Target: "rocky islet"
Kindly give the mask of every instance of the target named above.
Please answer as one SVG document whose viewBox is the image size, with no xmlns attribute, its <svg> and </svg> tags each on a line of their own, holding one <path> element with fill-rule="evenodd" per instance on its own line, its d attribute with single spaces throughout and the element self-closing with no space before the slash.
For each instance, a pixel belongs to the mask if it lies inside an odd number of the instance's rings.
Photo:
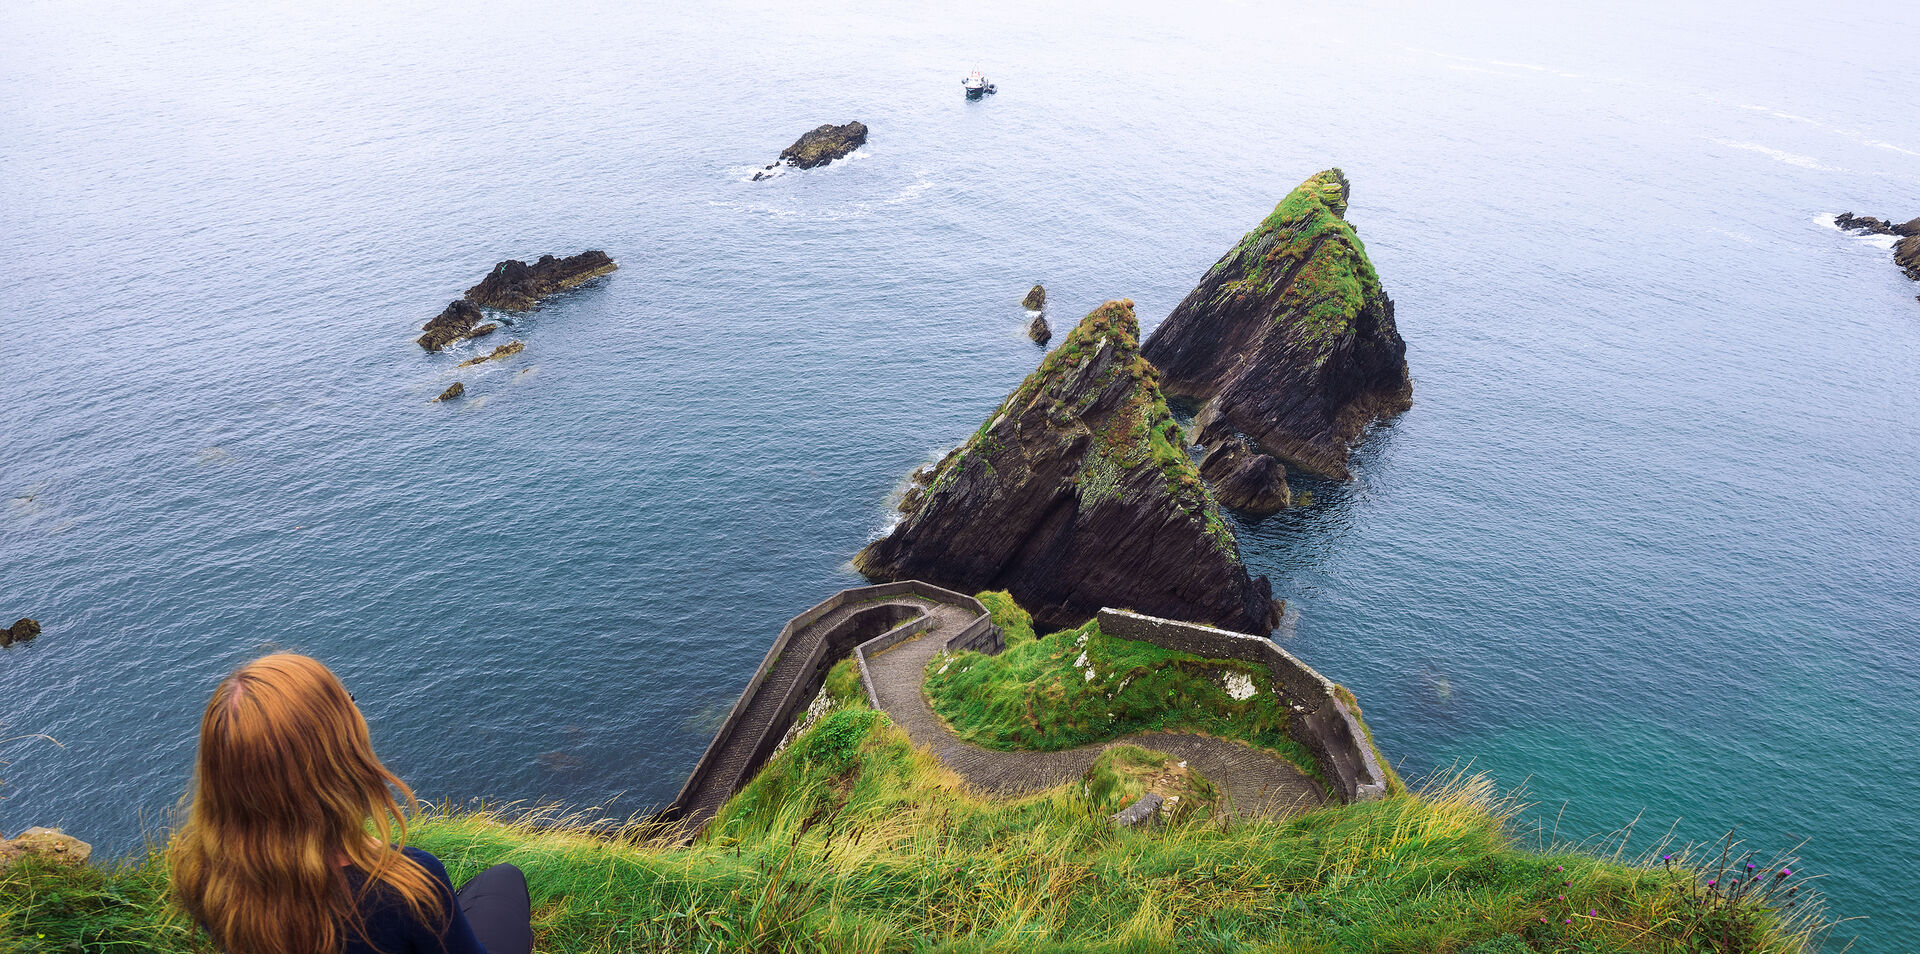
<svg viewBox="0 0 1920 954">
<path fill-rule="evenodd" d="M 466 291 L 464 298 L 473 304 L 504 311 L 521 311 L 533 309 L 546 297 L 616 270 L 619 266 L 602 250 L 589 250 L 563 258 L 544 254 L 532 264 L 517 260 L 502 261 L 480 282 Z"/>
<path fill-rule="evenodd" d="M 834 160 L 842 159 L 866 143 L 869 128 L 861 122 L 852 121 L 842 125 L 824 124 L 806 133 L 779 154 L 779 159 L 754 175 L 754 181 L 772 177 L 770 173 L 784 165 L 802 169 L 808 169 L 831 164 Z"/>
<path fill-rule="evenodd" d="M 41 623 L 31 618 L 22 618 L 17 620 L 9 627 L 0 630 L 0 647 L 4 647 L 33 640 L 42 632 Z"/>
<path fill-rule="evenodd" d="M 1199 465 L 1200 475 L 1211 485 L 1218 500 L 1223 506 L 1250 516 L 1266 516 L 1290 506 L 1292 501 L 1284 464 L 1272 456 L 1260 451 L 1244 438 L 1237 436 L 1220 442 L 1208 452 Z"/>
<path fill-rule="evenodd" d="M 1316 174 L 1290 193 L 1265 220 L 1223 256 L 1147 340 L 1142 353 L 1160 370 L 1162 386 L 1169 396 L 1198 403 L 1199 443 L 1210 445 L 1239 433 L 1288 464 L 1335 479 L 1349 479 L 1349 450 L 1366 426 L 1411 407 L 1412 384 L 1392 305 L 1351 224 L 1344 220 L 1351 186 L 1338 168 Z"/>
<path fill-rule="evenodd" d="M 1183 447 L 1180 433 L 1158 389 L 1156 370 L 1140 355 L 1132 301 L 1111 301 L 1091 312 L 970 438 L 936 465 L 917 472 L 900 506 L 902 517 L 887 536 L 862 549 L 853 564 L 871 580 L 919 579 L 958 590 L 1006 589 L 1048 626 L 1078 625 L 1106 605 L 1124 605 L 1148 613 L 1204 622 L 1243 632 L 1267 633 L 1278 623 L 1280 608 L 1265 577 L 1251 577 L 1241 560 L 1236 541 Z"/>
</svg>

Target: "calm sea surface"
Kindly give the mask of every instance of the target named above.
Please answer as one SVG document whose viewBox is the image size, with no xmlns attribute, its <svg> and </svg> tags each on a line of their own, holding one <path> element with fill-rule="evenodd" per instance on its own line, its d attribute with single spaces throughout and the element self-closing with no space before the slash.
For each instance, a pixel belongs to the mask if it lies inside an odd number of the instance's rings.
<svg viewBox="0 0 1920 954">
<path fill-rule="evenodd" d="M 1411 777 L 1466 763 L 1528 793 L 1550 835 L 1595 841 L 1638 820 L 1633 846 L 1737 830 L 1760 848 L 1804 848 L 1862 952 L 1903 951 L 1920 928 L 1920 646 L 1920 305 L 1885 246 L 1823 225 L 1832 212 L 1920 215 L 1920 147 L 1911 4 L 1607 4 L 1551 15 L 1535 4 L 1218 6 L 878 5 L 314 5 L 19 0 L 0 42 L 0 615 L 40 618 L 41 640 L 0 654 L 0 736 L 52 735 L 1 744 L 0 830 L 57 823 L 117 853 L 160 828 L 187 780 L 200 704 L 223 672 L 270 646 L 320 655 L 355 689 L 386 760 L 432 799 L 551 800 L 620 815 L 670 798 L 785 618 L 849 584 L 848 556 L 885 525 L 887 496 L 911 468 L 967 435 L 1037 361 L 1016 303 L 1032 281 L 1047 283 L 1056 324 L 1129 296 L 1149 328 L 1296 182 L 1338 164 L 1355 183 L 1351 213 L 1394 299 L 1416 382 L 1416 408 L 1370 437 L 1353 485 L 1311 483 L 1313 506 L 1239 528 L 1247 559 L 1291 600 L 1283 644 L 1357 691 L 1386 750 Z M 501 259 L 605 248 L 623 267 L 511 328 L 527 351 L 466 372 L 412 344 L 418 326 Z M 804 129 L 853 118 L 873 128 L 869 147 L 825 170 L 745 181 Z M 979 65 L 999 95 L 965 103 L 957 80 Z M 459 379 L 464 403 L 428 403 Z"/>
</svg>

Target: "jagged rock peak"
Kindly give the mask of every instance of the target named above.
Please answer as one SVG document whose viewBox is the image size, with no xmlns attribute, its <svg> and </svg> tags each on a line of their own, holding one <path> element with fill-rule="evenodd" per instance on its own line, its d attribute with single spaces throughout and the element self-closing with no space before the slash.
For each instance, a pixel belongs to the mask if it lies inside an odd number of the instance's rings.
<svg viewBox="0 0 1920 954">
<path fill-rule="evenodd" d="M 1044 309 L 1046 298 L 1046 292 L 1044 286 L 1036 283 L 1023 298 L 1022 304 L 1025 309 L 1031 311 L 1040 311 Z"/>
<path fill-rule="evenodd" d="M 1264 635 L 1279 621 L 1267 579 L 1250 577 L 1239 556 L 1237 543 L 1192 462 L 1157 385 L 1157 371 L 1140 356 L 1132 301 L 1112 301 L 1090 313 L 968 440 L 933 467 L 917 472 L 901 506 L 902 518 L 889 534 L 860 552 L 854 565 L 872 580 L 919 579 L 960 590 L 1007 589 L 1046 626 L 1077 625 L 1107 605 Z"/>
<path fill-rule="evenodd" d="M 1052 331 L 1044 315 L 1036 314 L 1028 324 L 1027 333 L 1031 340 L 1040 345 L 1045 345 L 1052 338 Z"/>
<path fill-rule="evenodd" d="M 1146 342 L 1143 353 L 1160 370 L 1166 394 L 1201 402 L 1202 442 L 1211 444 L 1238 431 L 1274 455 L 1303 469 L 1339 479 L 1349 478 L 1349 449 L 1366 425 L 1411 407 L 1411 381 L 1392 305 L 1353 227 L 1345 219 L 1351 186 L 1338 168 L 1309 177 L 1218 261 Z"/>
<path fill-rule="evenodd" d="M 510 260 L 499 262 L 488 276 L 465 293 L 466 300 L 480 306 L 504 310 L 529 310 L 547 296 L 616 270 L 618 266 L 601 250 L 589 250 L 566 258 L 544 255 L 531 265 L 519 260 Z"/>
</svg>

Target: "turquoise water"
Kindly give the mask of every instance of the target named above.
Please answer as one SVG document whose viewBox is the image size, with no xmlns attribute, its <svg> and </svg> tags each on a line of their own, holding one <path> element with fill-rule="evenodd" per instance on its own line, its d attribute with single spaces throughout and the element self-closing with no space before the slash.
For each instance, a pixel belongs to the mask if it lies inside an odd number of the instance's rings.
<svg viewBox="0 0 1920 954">
<path fill-rule="evenodd" d="M 1908 49 L 1920 15 L 1905 8 L 1744 5 L 1737 20 L 1663 3 L 1548 15 L 1530 6 L 1132 9 L 980 3 L 954 10 L 424 6 L 291 10 L 240 4 L 25 4 L 0 35 L 0 316 L 0 615 L 39 617 L 46 635 L 0 656 L 0 735 L 51 734 L 5 744 L 0 830 L 54 822 L 119 852 L 157 828 L 185 785 L 200 702 L 221 673 L 268 646 L 326 658 L 363 701 L 383 756 L 431 799 L 545 800 L 621 814 L 670 798 L 784 619 L 856 579 L 844 561 L 886 522 L 886 498 L 911 468 L 967 435 L 1040 357 L 1021 333 L 1020 295 L 1045 281 L 1057 323 L 1124 295 L 1150 328 L 1298 180 L 1336 164 L 1355 182 L 1352 216 L 1395 300 L 1416 383 L 1416 408 L 1369 439 L 1353 485 L 1311 483 L 1313 506 L 1239 528 L 1248 561 L 1291 600 L 1282 643 L 1357 691 L 1385 748 L 1412 777 L 1464 763 L 1530 793 L 1538 823 L 1564 840 L 1740 833 L 1762 848 L 1803 848 L 1862 951 L 1904 951 L 1920 889 L 1915 618 L 1920 603 L 1919 302 L 1880 244 L 1823 226 L 1833 212 L 1920 215 L 1920 143 Z M 505 364 L 461 372 L 410 343 L 420 325 L 500 259 L 604 247 L 623 267 L 516 326 L 528 350 Z M 806 128 L 858 118 L 874 132 L 853 160 L 759 184 L 744 180 Z M 979 65 L 999 95 L 965 103 L 957 79 Z M 454 379 L 468 384 L 462 405 L 427 403 Z"/>
</svg>

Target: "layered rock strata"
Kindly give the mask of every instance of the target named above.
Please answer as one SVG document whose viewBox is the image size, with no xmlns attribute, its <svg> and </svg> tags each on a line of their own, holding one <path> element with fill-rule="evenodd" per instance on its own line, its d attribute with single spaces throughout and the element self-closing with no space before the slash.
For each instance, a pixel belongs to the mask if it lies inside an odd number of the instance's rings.
<svg viewBox="0 0 1920 954">
<path fill-rule="evenodd" d="M 1892 249 L 1895 262 L 1911 280 L 1920 281 L 1920 217 L 1901 223 L 1894 223 L 1869 216 L 1855 216 L 1851 213 L 1842 213 L 1835 217 L 1835 225 L 1844 230 L 1859 231 L 1863 233 L 1901 236 Z"/>
<path fill-rule="evenodd" d="M 1200 443 L 1211 445 L 1238 432 L 1289 464 L 1333 478 L 1348 479 L 1350 447 L 1368 424 L 1410 408 L 1412 386 L 1393 308 L 1352 226 L 1345 220 L 1350 186 L 1340 169 L 1315 174 L 1287 196 L 1265 220 L 1222 257 L 1147 341 L 1142 353 L 1159 369 L 1167 395 L 1199 402 Z"/>
<path fill-rule="evenodd" d="M 1182 439 L 1157 386 L 1157 372 L 1139 353 L 1133 303 L 1114 300 L 1089 314 L 967 441 L 935 465 L 915 473 L 894 529 L 856 555 L 855 566 L 871 580 L 919 579 L 963 592 L 1005 588 L 1047 626 L 1076 626 L 1105 606 L 1121 605 L 1154 614 L 1264 635 L 1277 624 L 1280 609 L 1265 578 L 1251 577 L 1240 559 L 1236 541 L 1183 447 Z"/>
<path fill-rule="evenodd" d="M 589 250 L 564 258 L 544 254 L 531 265 L 517 259 L 499 262 L 485 279 L 467 290 L 464 299 L 478 306 L 511 311 L 528 310 L 536 307 L 543 298 L 613 271 L 619 267 L 602 250 Z"/>
<path fill-rule="evenodd" d="M 1217 444 L 1200 463 L 1199 473 L 1211 486 L 1220 505 L 1253 516 L 1266 516 L 1292 505 L 1284 464 L 1272 456 L 1260 451 L 1244 438 L 1234 437 Z"/>
</svg>

